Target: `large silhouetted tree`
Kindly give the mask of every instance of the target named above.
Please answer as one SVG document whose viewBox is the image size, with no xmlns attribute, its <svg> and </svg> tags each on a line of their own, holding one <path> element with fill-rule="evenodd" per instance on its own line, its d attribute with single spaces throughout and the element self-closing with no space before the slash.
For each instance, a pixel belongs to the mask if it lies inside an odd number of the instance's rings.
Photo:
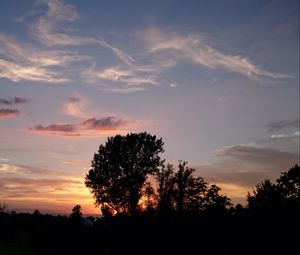
<svg viewBox="0 0 300 255">
<path fill-rule="evenodd" d="M 90 171 L 86 174 L 85 182 L 86 186 L 91 190 L 95 198 L 97 204 L 106 214 L 110 214 L 114 212 L 132 215 L 136 213 L 138 208 L 138 203 L 141 196 L 141 190 L 146 179 L 157 171 L 161 161 L 159 154 L 164 151 L 162 139 L 158 139 L 154 136 L 144 132 L 136 134 L 131 133 L 124 136 L 118 135 L 109 138 L 104 145 L 100 145 L 98 152 L 94 154 Z"/>
</svg>

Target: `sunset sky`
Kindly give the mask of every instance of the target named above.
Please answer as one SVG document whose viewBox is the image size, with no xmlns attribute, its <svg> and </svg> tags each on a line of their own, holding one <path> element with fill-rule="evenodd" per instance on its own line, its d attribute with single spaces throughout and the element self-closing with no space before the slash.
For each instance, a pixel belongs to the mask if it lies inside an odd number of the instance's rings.
<svg viewBox="0 0 300 255">
<path fill-rule="evenodd" d="M 188 165 L 196 169 L 195 175 L 201 175 L 207 182 L 219 184 L 223 193 L 231 197 L 233 202 L 245 203 L 246 194 L 261 180 L 268 178 L 275 180 L 280 173 L 299 163 L 299 1 L 224 0 L 188 1 L 170 0 L 150 1 L 130 0 L 126 1 L 34 0 L 2 0 L 0 4 L 0 202 L 6 202 L 10 210 L 33 212 L 34 208 L 46 213 L 69 213 L 75 204 L 81 204 L 84 213 L 97 213 L 92 196 L 83 183 L 85 174 L 89 169 L 93 155 L 108 136 L 145 131 L 163 138 L 166 150 L 162 157 L 174 165 L 180 160 L 188 161 Z"/>
</svg>

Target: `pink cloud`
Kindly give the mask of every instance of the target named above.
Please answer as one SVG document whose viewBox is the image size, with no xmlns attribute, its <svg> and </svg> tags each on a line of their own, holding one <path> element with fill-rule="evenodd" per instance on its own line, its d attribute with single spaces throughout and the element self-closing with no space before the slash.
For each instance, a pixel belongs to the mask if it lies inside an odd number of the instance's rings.
<svg viewBox="0 0 300 255">
<path fill-rule="evenodd" d="M 19 110 L 17 109 L 0 109 L 0 119 L 11 118 L 17 117 L 17 116 L 21 114 Z"/>
<path fill-rule="evenodd" d="M 33 127 L 29 128 L 30 131 L 35 132 L 42 134 L 52 135 L 69 136 L 95 136 L 103 134 L 107 134 L 109 132 L 118 130 L 119 131 L 125 128 L 128 124 L 132 124 L 134 121 L 124 120 L 124 119 L 112 116 L 109 116 L 104 118 L 99 119 L 93 118 L 87 119 L 79 123 L 75 124 L 68 124 L 62 123 L 46 125 L 46 126 L 40 124 Z"/>
</svg>

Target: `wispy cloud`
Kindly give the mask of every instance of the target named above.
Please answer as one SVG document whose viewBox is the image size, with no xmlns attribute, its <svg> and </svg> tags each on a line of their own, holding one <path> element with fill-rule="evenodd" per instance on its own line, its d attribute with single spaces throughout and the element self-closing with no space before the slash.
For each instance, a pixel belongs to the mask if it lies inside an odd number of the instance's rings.
<svg viewBox="0 0 300 255">
<path fill-rule="evenodd" d="M 116 56 L 126 64 L 129 65 L 134 65 L 136 62 L 136 60 L 131 56 L 127 54 L 118 48 L 114 47 L 108 43 L 102 40 L 97 41 L 103 46 L 107 48 L 108 48 L 114 52 Z"/>
<path fill-rule="evenodd" d="M 18 116 L 22 113 L 17 109 L 0 109 L 0 119 L 13 118 Z"/>
<path fill-rule="evenodd" d="M 30 101 L 30 100 L 25 98 L 19 97 L 15 97 L 7 99 L 3 98 L 0 98 L 0 105 L 15 105 L 23 103 L 26 103 Z"/>
<path fill-rule="evenodd" d="M 30 131 L 36 132 L 42 134 L 52 135 L 71 136 L 97 136 L 105 134 L 116 131 L 120 131 L 130 124 L 133 124 L 133 121 L 126 120 L 112 116 L 110 116 L 103 118 L 99 119 L 93 118 L 88 119 L 76 124 L 63 124 L 65 123 L 52 124 L 45 126 L 40 124 L 33 127 L 29 128 Z"/>
<path fill-rule="evenodd" d="M 124 94 L 130 94 L 130 93 L 143 91 L 146 89 L 143 87 L 122 87 L 120 88 L 111 88 L 107 89 L 103 88 L 101 89 L 100 87 L 100 90 L 111 92 L 119 93 Z"/>
<path fill-rule="evenodd" d="M 135 68 L 129 69 L 116 68 L 112 67 L 114 68 L 109 68 L 104 70 L 97 73 L 96 72 L 96 76 L 102 79 L 116 82 L 120 82 L 125 83 L 129 85 L 133 85 L 148 84 L 157 85 L 157 81 L 155 81 L 154 77 L 148 75 L 148 76 L 143 75 L 138 73 L 138 70 L 134 69 Z"/>
<path fill-rule="evenodd" d="M 270 132 L 277 132 L 285 128 L 295 128 L 299 129 L 300 120 L 298 119 L 294 120 L 288 120 L 273 122 L 268 124 L 267 127 L 267 131 Z"/>
<path fill-rule="evenodd" d="M 243 75 L 251 79 L 260 80 L 269 79 L 274 80 L 291 78 L 290 75 L 269 71 L 243 56 L 224 53 L 216 49 L 200 36 L 195 34 L 184 34 L 155 28 L 147 29 L 139 33 L 146 46 L 146 51 L 137 51 L 133 54 L 129 54 L 124 50 L 110 43 L 98 35 L 87 35 L 66 25 L 78 20 L 80 15 L 74 6 L 59 0 L 44 0 L 40 3 L 47 8 L 42 8 L 38 11 L 32 11 L 18 20 L 29 23 L 29 28 L 34 38 L 40 43 L 38 47 L 33 47 L 31 43 L 18 43 L 11 37 L 0 35 L 0 77 L 16 82 L 24 80 L 54 83 L 63 83 L 71 80 L 70 76 L 65 73 L 73 72 L 76 77 L 80 72 L 83 82 L 98 84 L 100 90 L 121 93 L 128 93 L 145 90 L 147 85 L 159 85 L 159 73 L 188 58 L 195 63 L 211 69 L 223 69 Z M 118 58 L 118 62 L 110 66 L 98 68 L 97 59 L 93 56 L 80 55 L 77 51 L 60 50 L 66 46 L 73 46 L 80 52 L 83 45 L 101 46 L 107 49 Z M 91 67 L 83 70 L 82 66 L 78 66 L 75 72 L 70 64 L 80 61 L 89 61 Z M 29 14 L 33 19 L 26 19 Z M 173 82 L 171 87 L 176 87 Z"/>
<path fill-rule="evenodd" d="M 86 81 L 90 83 L 99 84 L 101 81 L 99 88 L 101 90 L 120 93 L 130 93 L 145 90 L 146 86 L 152 85 L 153 86 L 159 86 L 159 82 L 157 78 L 158 74 L 163 71 L 175 65 L 174 60 L 166 59 L 160 60 L 152 60 L 152 62 L 146 65 L 144 65 L 137 63 L 131 64 L 119 65 L 103 69 L 98 69 L 94 63 L 93 65 L 83 72 L 83 76 Z M 103 85 L 103 82 L 109 82 L 109 85 Z"/>
<path fill-rule="evenodd" d="M 68 81 L 68 79 L 59 77 L 59 75 L 55 72 L 42 67 L 36 66 L 25 66 L 0 59 L 0 67 L 1 71 L 0 74 L 0 78 L 6 78 L 14 82 L 18 82 L 23 80 L 34 81 L 40 81 L 52 83 L 62 83 Z"/>
<path fill-rule="evenodd" d="M 87 38 L 80 36 L 71 35 L 67 34 L 61 23 L 67 21 L 73 21 L 79 18 L 79 15 L 73 5 L 63 3 L 62 1 L 56 0 L 43 0 L 47 7 L 47 12 L 41 15 L 37 21 L 31 25 L 31 29 L 33 34 L 44 44 L 49 46 L 58 45 L 81 45 L 93 42 L 95 44 L 95 39 Z"/>
<path fill-rule="evenodd" d="M 44 173 L 49 172 L 49 171 L 43 168 L 36 167 L 23 165 L 4 163 L 6 164 L 0 164 L 0 172 L 1 174 L 14 175 L 14 177 L 17 173 L 19 175 L 28 174 L 40 174 Z"/>
<path fill-rule="evenodd" d="M 292 133 L 286 133 L 274 134 L 269 137 L 272 139 L 277 139 L 288 138 L 299 137 L 300 133 L 299 131 L 296 131 Z"/>
<path fill-rule="evenodd" d="M 19 44 L 14 38 L 0 33 L 0 78 L 6 78 L 14 82 L 18 82 L 23 80 L 36 81 L 40 81 L 52 83 L 60 83 L 68 81 L 68 78 L 63 77 L 63 73 L 58 71 L 56 67 L 64 67 L 71 63 L 78 61 L 86 60 L 87 56 L 82 56 L 75 52 L 59 50 L 45 50 L 35 47 L 30 44 Z"/>
<path fill-rule="evenodd" d="M 232 55 L 223 53 L 210 46 L 204 39 L 197 35 L 193 34 L 183 34 L 167 31 L 163 31 L 157 28 L 152 28 L 139 33 L 148 46 L 148 52 L 152 53 L 165 51 L 169 51 L 171 56 L 175 56 L 179 59 L 189 59 L 196 63 L 212 69 L 220 68 L 241 74 L 251 79 L 259 80 L 263 78 L 279 79 L 292 78 L 291 75 L 273 72 L 268 71 L 255 64 L 247 58 L 239 55 Z"/>
</svg>

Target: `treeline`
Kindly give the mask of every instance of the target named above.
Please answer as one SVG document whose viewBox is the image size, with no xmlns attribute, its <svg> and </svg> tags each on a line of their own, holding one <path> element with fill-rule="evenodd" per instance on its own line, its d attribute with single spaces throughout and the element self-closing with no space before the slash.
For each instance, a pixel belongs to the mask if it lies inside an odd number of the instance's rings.
<svg viewBox="0 0 300 255">
<path fill-rule="evenodd" d="M 202 196 L 204 204 L 201 211 L 195 210 L 191 207 L 193 199 L 188 198 L 186 194 L 179 200 L 176 181 L 187 169 L 182 166 L 182 173 L 169 171 L 171 177 L 175 179 L 171 182 L 173 187 L 162 197 L 171 197 L 161 202 L 164 207 L 171 202 L 172 206 L 162 210 L 152 206 L 152 201 L 145 200 L 149 208 L 134 215 L 128 215 L 121 213 L 100 218 L 89 217 L 83 218 L 80 205 L 76 205 L 69 216 L 61 216 L 43 215 L 36 210 L 33 214 L 4 211 L 0 212 L 0 254 L 37 254 L 41 255 L 74 254 L 208 254 L 297 254 L 299 250 L 300 208 L 300 169 L 297 165 L 286 172 L 282 173 L 275 183 L 266 180 L 256 185 L 252 194 L 248 193 L 247 206 L 236 205 L 235 207 L 223 203 L 225 197 L 221 196 L 221 203 L 205 203 L 209 199 Z M 196 183 L 203 183 L 201 179 L 187 176 Z M 208 196 L 213 186 L 203 189 Z M 171 189 L 174 195 L 168 195 Z"/>
<path fill-rule="evenodd" d="M 36 211 L 32 214 L 8 212 L 4 205 L 0 203 L 0 254 L 37 254 L 41 255 L 80 254 L 104 254 L 108 255 L 131 254 L 163 255 L 168 254 L 226 254 L 230 255 L 241 254 L 299 254 L 300 204 L 300 169 L 297 164 L 289 170 L 282 173 L 274 183 L 269 180 L 265 180 L 257 184 L 247 197 L 247 205 L 233 205 L 228 197 L 221 194 L 218 186 L 209 184 L 201 177 L 193 175 L 194 170 L 188 167 L 186 162 L 180 161 L 177 169 L 160 158 L 159 153 L 164 152 L 162 140 L 146 133 L 111 136 L 105 144 L 100 146 L 92 161 L 91 168 L 85 177 L 85 184 L 93 193 L 96 205 L 100 208 L 104 218 L 83 217 L 80 205 L 76 205 L 69 216 L 60 216 L 44 215 Z"/>
</svg>

